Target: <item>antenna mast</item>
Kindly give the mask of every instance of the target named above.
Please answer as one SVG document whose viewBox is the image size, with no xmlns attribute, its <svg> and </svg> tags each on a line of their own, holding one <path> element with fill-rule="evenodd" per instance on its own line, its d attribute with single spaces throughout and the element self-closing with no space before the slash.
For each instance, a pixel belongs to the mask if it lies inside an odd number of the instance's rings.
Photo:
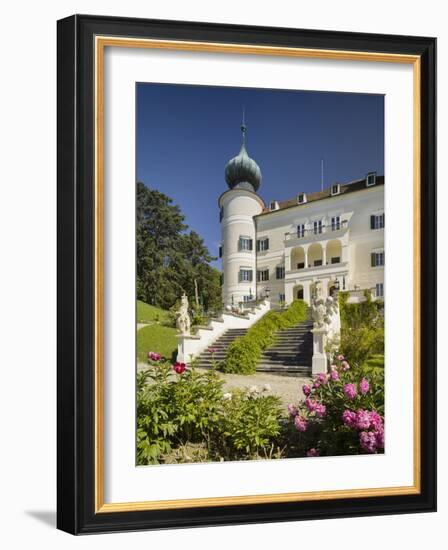
<svg viewBox="0 0 448 550">
<path fill-rule="evenodd" d="M 324 185 L 324 161 L 325 160 L 321 159 L 321 191 L 323 191 Z"/>
</svg>

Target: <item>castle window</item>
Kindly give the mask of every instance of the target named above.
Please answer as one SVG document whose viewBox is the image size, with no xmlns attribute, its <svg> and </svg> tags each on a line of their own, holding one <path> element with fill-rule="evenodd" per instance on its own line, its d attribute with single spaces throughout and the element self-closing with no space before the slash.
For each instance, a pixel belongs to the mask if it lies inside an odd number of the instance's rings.
<svg viewBox="0 0 448 550">
<path fill-rule="evenodd" d="M 297 237 L 299 238 L 303 238 L 305 235 L 305 224 L 299 224 L 297 227 Z"/>
<path fill-rule="evenodd" d="M 303 204 L 307 202 L 306 198 L 306 194 L 304 193 L 300 193 L 299 195 L 298 193 L 297 200 L 298 204 Z"/>
<path fill-rule="evenodd" d="M 371 172 L 367 174 L 366 179 L 366 185 L 367 187 L 372 186 L 376 184 L 376 172 Z"/>
<path fill-rule="evenodd" d="M 318 220 L 313 222 L 313 230 L 314 234 L 318 234 L 322 233 L 322 220 Z"/>
<path fill-rule="evenodd" d="M 285 267 L 283 266 L 277 266 L 276 269 L 276 279 L 284 279 L 285 277 Z"/>
<path fill-rule="evenodd" d="M 332 231 L 335 231 L 340 230 L 341 226 L 341 223 L 340 216 L 333 216 L 331 219 L 331 227 Z"/>
<path fill-rule="evenodd" d="M 297 269 L 304 269 L 305 267 L 305 263 L 303 262 L 299 262 L 297 265 Z"/>
<path fill-rule="evenodd" d="M 244 295 L 243 298 L 243 302 L 247 303 L 248 302 L 252 301 L 252 298 L 254 298 L 250 295 Z"/>
<path fill-rule="evenodd" d="M 384 284 L 382 283 L 377 283 L 376 286 L 375 290 L 375 294 L 377 298 L 384 297 Z"/>
<path fill-rule="evenodd" d="M 375 267 L 384 266 L 385 264 L 384 250 L 373 250 L 371 254 L 371 267 Z"/>
<path fill-rule="evenodd" d="M 279 293 L 279 302 L 285 302 L 285 294 L 283 293 Z"/>
<path fill-rule="evenodd" d="M 323 262 L 320 258 L 319 260 L 314 260 L 314 265 L 315 267 L 320 266 L 324 265 L 323 264 Z"/>
<path fill-rule="evenodd" d="M 265 238 L 267 237 L 257 240 L 257 250 L 258 252 L 265 251 L 269 250 L 269 238 Z"/>
<path fill-rule="evenodd" d="M 340 257 L 332 257 L 331 260 L 331 264 L 339 264 L 340 262 Z"/>
<path fill-rule="evenodd" d="M 332 196 L 340 194 L 340 184 L 335 184 L 331 186 L 331 194 Z"/>
<path fill-rule="evenodd" d="M 382 214 L 375 214 L 370 216 L 370 226 L 371 230 L 383 229 L 385 226 L 385 220 L 384 213 L 380 213 Z"/>
<path fill-rule="evenodd" d="M 222 258 L 223 254 L 223 247 L 221 244 L 219 247 L 219 258 Z"/>
<path fill-rule="evenodd" d="M 253 240 L 249 237 L 244 236 L 240 236 L 239 238 L 238 245 L 238 251 L 249 251 L 253 250 Z"/>
<path fill-rule="evenodd" d="M 241 267 L 239 273 L 239 282 L 252 282 L 253 280 L 253 273 L 252 269 Z"/>
<path fill-rule="evenodd" d="M 279 205 L 277 201 L 270 201 L 269 207 L 270 211 L 273 211 L 279 209 Z"/>
<path fill-rule="evenodd" d="M 257 273 L 257 282 L 268 281 L 269 279 L 269 269 L 265 269 L 263 270 L 258 270 Z"/>
</svg>

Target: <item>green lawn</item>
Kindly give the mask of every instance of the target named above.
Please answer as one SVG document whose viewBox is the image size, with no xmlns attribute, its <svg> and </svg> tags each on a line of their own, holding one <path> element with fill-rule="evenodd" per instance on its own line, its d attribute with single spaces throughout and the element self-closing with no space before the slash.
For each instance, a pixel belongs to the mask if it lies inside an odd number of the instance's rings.
<svg viewBox="0 0 448 550">
<path fill-rule="evenodd" d="M 153 351 L 161 354 L 161 355 L 171 359 L 173 354 L 177 351 L 176 329 L 157 324 L 153 324 L 142 328 L 137 332 L 137 353 L 139 361 L 146 362 L 148 352 Z"/>
<path fill-rule="evenodd" d="M 168 319 L 168 313 L 167 311 L 151 305 L 149 305 L 141 301 L 137 300 L 137 322 L 141 323 L 157 321 L 162 322 Z"/>
</svg>

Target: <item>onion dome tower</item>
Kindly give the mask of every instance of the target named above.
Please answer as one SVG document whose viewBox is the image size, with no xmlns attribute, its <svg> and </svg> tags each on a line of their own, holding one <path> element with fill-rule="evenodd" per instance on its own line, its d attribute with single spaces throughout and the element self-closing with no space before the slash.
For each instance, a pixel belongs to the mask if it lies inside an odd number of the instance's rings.
<svg viewBox="0 0 448 550">
<path fill-rule="evenodd" d="M 261 170 L 255 160 L 249 157 L 246 147 L 246 138 L 247 128 L 243 120 L 241 127 L 242 137 L 242 144 L 239 154 L 227 162 L 225 170 L 225 179 L 229 189 L 220 196 L 219 200 L 222 241 L 221 251 L 223 276 L 222 297 L 225 306 L 238 307 L 240 303 L 249 301 L 256 298 L 257 294 L 256 285 L 256 227 L 254 217 L 262 212 L 264 205 L 263 201 L 257 194 L 262 178 Z"/>
<path fill-rule="evenodd" d="M 246 189 L 253 192 L 257 192 L 260 186 L 262 177 L 260 169 L 257 163 L 249 157 L 246 148 L 246 136 L 247 128 L 244 123 L 241 125 L 242 137 L 242 144 L 239 154 L 228 162 L 225 171 L 225 178 L 229 188 L 232 189 Z"/>
</svg>

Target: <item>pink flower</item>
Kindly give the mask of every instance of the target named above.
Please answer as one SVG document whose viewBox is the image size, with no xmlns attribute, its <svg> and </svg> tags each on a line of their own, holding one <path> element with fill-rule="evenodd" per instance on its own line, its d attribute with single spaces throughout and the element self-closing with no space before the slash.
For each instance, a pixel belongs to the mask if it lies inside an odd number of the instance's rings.
<svg viewBox="0 0 448 550">
<path fill-rule="evenodd" d="M 148 354 L 148 359 L 152 360 L 153 361 L 159 361 L 161 359 L 161 355 L 158 353 L 150 351 Z"/>
<path fill-rule="evenodd" d="M 287 408 L 288 410 L 288 412 L 291 417 L 295 417 L 298 413 L 298 410 L 296 406 L 292 404 L 289 404 Z"/>
<path fill-rule="evenodd" d="M 326 412 L 326 406 L 322 404 L 318 403 L 317 403 L 315 407 L 316 416 L 321 417 L 325 416 Z"/>
<path fill-rule="evenodd" d="M 363 396 L 364 395 L 368 392 L 370 388 L 368 380 L 366 378 L 362 378 L 362 379 L 359 384 L 360 392 Z"/>
<path fill-rule="evenodd" d="M 356 413 L 350 410 L 345 410 L 342 415 L 342 419 L 344 424 L 350 427 L 354 427 L 356 422 Z"/>
<path fill-rule="evenodd" d="M 377 445 L 376 434 L 373 432 L 362 431 L 359 435 L 359 439 L 360 445 L 362 449 L 369 453 L 375 453 L 377 449 Z"/>
<path fill-rule="evenodd" d="M 208 350 L 209 353 L 213 354 L 217 352 L 217 349 L 212 347 L 209 347 Z"/>
<path fill-rule="evenodd" d="M 370 411 L 370 422 L 372 427 L 377 431 L 382 430 L 383 428 L 383 422 L 381 416 L 375 411 Z"/>
<path fill-rule="evenodd" d="M 365 430 L 369 428 L 371 424 L 371 420 L 370 413 L 371 412 L 361 409 L 357 411 L 356 416 L 356 425 L 357 429 L 361 430 Z"/>
<path fill-rule="evenodd" d="M 373 432 L 375 434 L 376 444 L 377 448 L 382 449 L 384 449 L 384 429 L 382 426 L 381 428 Z"/>
<path fill-rule="evenodd" d="M 335 364 L 334 364 L 330 366 L 331 370 L 337 370 L 338 368 L 339 367 Z"/>
<path fill-rule="evenodd" d="M 350 366 L 348 362 L 344 360 L 343 362 L 342 360 L 341 367 L 344 372 L 350 369 Z"/>
<path fill-rule="evenodd" d="M 182 374 L 186 369 L 186 367 L 185 363 L 176 362 L 173 366 L 173 370 L 178 374 Z"/>
<path fill-rule="evenodd" d="M 336 369 L 332 369 L 330 373 L 330 376 L 331 380 L 336 381 L 340 380 L 339 379 L 339 374 L 337 370 Z"/>
<path fill-rule="evenodd" d="M 301 416 L 299 415 L 297 415 L 294 420 L 294 424 L 297 431 L 301 432 L 305 432 L 307 428 L 308 424 L 307 420 Z"/>
<path fill-rule="evenodd" d="M 351 383 L 347 383 L 346 385 L 345 383 L 343 390 L 345 395 L 351 400 L 355 398 L 357 394 L 357 389 L 355 384 Z"/>
<path fill-rule="evenodd" d="M 322 373 L 320 373 L 317 375 L 316 382 L 318 382 L 320 384 L 326 384 L 327 382 L 327 378 L 326 374 Z"/>
<path fill-rule="evenodd" d="M 317 449 L 313 448 L 312 448 L 307 451 L 307 457 L 318 457 L 319 455 L 319 451 Z"/>
<path fill-rule="evenodd" d="M 341 354 L 339 355 L 337 355 L 336 358 L 338 361 L 342 361 L 344 360 L 344 356 Z"/>
<path fill-rule="evenodd" d="M 309 396 L 311 393 L 311 389 L 309 385 L 305 384 L 302 387 L 303 394 L 306 396 Z"/>
<path fill-rule="evenodd" d="M 308 397 L 305 401 L 305 404 L 309 411 L 310 412 L 314 412 L 316 409 L 316 401 L 313 400 L 309 398 Z"/>
</svg>

